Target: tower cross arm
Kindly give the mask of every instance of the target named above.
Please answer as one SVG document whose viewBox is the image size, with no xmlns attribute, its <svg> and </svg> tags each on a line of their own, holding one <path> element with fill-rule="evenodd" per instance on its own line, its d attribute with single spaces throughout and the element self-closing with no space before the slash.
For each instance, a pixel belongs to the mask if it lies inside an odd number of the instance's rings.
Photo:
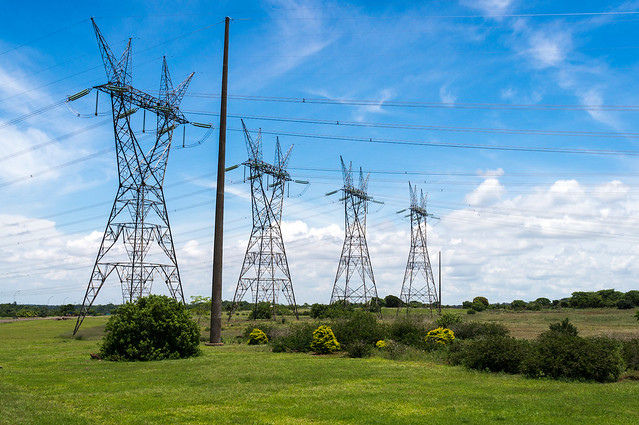
<svg viewBox="0 0 639 425">
<path fill-rule="evenodd" d="M 106 93 L 121 96 L 127 101 L 140 108 L 155 112 L 160 115 L 166 115 L 168 119 L 180 124 L 186 124 L 190 122 L 183 114 L 178 107 L 156 97 L 129 86 L 123 86 L 108 84 L 104 84 L 94 87 L 97 89 Z"/>
</svg>

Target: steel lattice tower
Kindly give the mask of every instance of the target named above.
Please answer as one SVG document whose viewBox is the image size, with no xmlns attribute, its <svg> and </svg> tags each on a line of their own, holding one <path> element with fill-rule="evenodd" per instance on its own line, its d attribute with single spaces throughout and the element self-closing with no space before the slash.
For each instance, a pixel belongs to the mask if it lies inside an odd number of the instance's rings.
<svg viewBox="0 0 639 425">
<path fill-rule="evenodd" d="M 428 213 L 426 207 L 427 199 L 422 190 L 418 199 L 417 188 L 412 186 L 409 181 L 409 187 L 411 203 L 409 208 L 410 212 L 409 215 L 411 223 L 411 247 L 409 253 L 404 277 L 400 296 L 400 300 L 406 305 L 408 311 L 410 301 L 417 301 L 429 304 L 432 313 L 433 302 L 438 302 L 439 299 L 433 276 L 431 265 L 427 248 L 427 217 L 435 217 Z M 407 210 L 402 210 L 397 213 L 402 213 Z"/>
<path fill-rule="evenodd" d="M 131 87 L 131 43 L 130 39 L 119 61 L 114 56 L 96 24 L 92 19 L 93 26 L 108 79 L 107 83 L 94 88 L 109 95 L 112 107 L 115 141 L 119 178 L 119 186 L 91 275 L 74 332 L 76 333 L 108 276 L 115 271 L 120 279 L 124 302 L 130 302 L 150 293 L 154 275 L 159 275 L 166 283 L 172 297 L 184 303 L 184 298 L 175 250 L 163 190 L 163 184 L 173 131 L 177 126 L 189 122 L 179 110 L 179 105 L 192 78 L 193 72 L 177 87 L 173 88 L 165 58 L 162 69 L 159 97 L 155 97 Z M 145 154 L 132 129 L 130 119 L 139 108 L 157 115 L 156 139 L 154 143 Z M 162 263 L 146 262 L 145 258 L 155 240 L 168 261 Z M 110 252 L 119 239 L 124 245 L 122 252 Z"/>
<path fill-rule="evenodd" d="M 253 225 L 229 315 L 229 320 L 250 287 L 255 309 L 260 301 L 272 303 L 274 317 L 280 289 L 283 293 L 293 310 L 298 318 L 297 308 L 285 249 L 280 226 L 282 215 L 284 192 L 286 183 L 292 180 L 286 169 L 293 145 L 283 155 L 278 138 L 276 145 L 275 166 L 264 162 L 262 156 L 261 132 L 253 139 L 242 120 L 249 158 L 244 164 L 249 170 L 249 180 L 251 187 L 252 211 Z"/>
<path fill-rule="evenodd" d="M 340 158 L 343 174 L 344 185 L 342 189 L 344 196 L 339 200 L 344 202 L 345 208 L 345 238 L 332 292 L 330 304 L 340 301 L 349 303 L 366 304 L 373 300 L 377 300 L 378 295 L 366 240 L 366 218 L 369 202 L 382 203 L 367 195 L 368 175 L 364 178 L 361 167 L 359 174 L 359 187 L 354 187 L 352 173 L 352 162 L 347 169 L 342 158 Z M 353 280 L 354 276 L 358 275 L 359 279 Z"/>
</svg>

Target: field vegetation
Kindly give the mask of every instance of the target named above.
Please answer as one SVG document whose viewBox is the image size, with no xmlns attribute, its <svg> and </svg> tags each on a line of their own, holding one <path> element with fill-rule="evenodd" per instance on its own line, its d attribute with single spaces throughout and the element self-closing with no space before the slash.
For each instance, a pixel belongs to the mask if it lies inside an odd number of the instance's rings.
<svg viewBox="0 0 639 425">
<path fill-rule="evenodd" d="M 291 327 L 311 327 L 314 322 L 305 314 L 298 323 L 292 316 L 279 317 L 277 321 L 248 321 L 249 311 L 240 311 L 223 329 L 224 347 L 202 347 L 203 355 L 187 359 L 149 362 L 116 362 L 92 360 L 89 354 L 97 352 L 104 333 L 105 317 L 88 317 L 76 337 L 71 336 L 72 320 L 41 320 L 0 323 L 0 424 L 145 424 L 149 423 L 330 424 L 503 423 L 573 424 L 585 423 L 628 424 L 637 422 L 636 402 L 639 386 L 630 373 L 621 381 L 605 384 L 530 378 L 504 373 L 489 373 L 446 364 L 440 350 L 414 349 L 400 352 L 391 340 L 384 348 L 374 343 L 370 358 L 351 358 L 344 349 L 328 356 L 305 353 L 272 352 L 274 345 L 247 345 L 248 335 L 256 327 L 275 334 Z M 471 317 L 464 314 L 462 323 L 451 324 L 451 328 L 479 320 L 501 324 L 520 337 L 534 338 L 568 316 L 584 337 L 612 335 L 639 338 L 639 325 L 633 311 L 613 309 L 592 311 L 571 309 L 558 312 L 548 311 L 500 312 L 485 310 Z M 383 323 L 396 326 L 394 331 L 411 339 L 410 333 L 402 332 L 402 321 L 395 321 L 396 308 L 382 310 Z M 427 311 L 416 309 L 406 321 L 421 313 L 425 329 L 439 327 Z M 375 328 L 366 329 L 370 340 L 376 338 Z M 340 326 L 333 329 L 339 340 Z"/>
</svg>

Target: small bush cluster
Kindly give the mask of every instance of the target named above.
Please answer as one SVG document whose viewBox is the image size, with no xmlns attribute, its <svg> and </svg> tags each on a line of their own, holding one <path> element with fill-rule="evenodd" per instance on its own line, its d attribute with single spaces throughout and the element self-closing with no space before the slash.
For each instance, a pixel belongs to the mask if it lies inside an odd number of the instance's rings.
<svg viewBox="0 0 639 425">
<path fill-rule="evenodd" d="M 524 340 L 519 340 L 506 336 L 490 335 L 482 338 L 468 340 L 454 344 L 451 348 L 450 355 L 451 364 L 462 365 L 472 369 L 483 370 L 494 372 L 504 372 L 514 374 L 520 372 L 520 366 L 527 355 L 529 350 L 529 343 Z"/>
<path fill-rule="evenodd" d="M 472 321 L 468 322 L 453 323 L 449 327 L 454 333 L 457 338 L 466 340 L 469 339 L 474 339 L 492 336 L 499 336 L 503 337 L 508 336 L 509 330 L 504 325 L 490 322 L 485 322 Z"/>
<path fill-rule="evenodd" d="M 332 328 L 338 341 L 340 341 L 348 355 L 352 357 L 364 357 L 370 355 L 374 344 L 380 339 L 384 339 L 386 335 L 385 328 L 377 319 L 375 315 L 369 312 L 357 310 L 347 317 L 342 317 L 337 319 L 332 322 Z"/>
<path fill-rule="evenodd" d="M 435 320 L 436 324 L 443 327 L 448 328 L 453 324 L 460 323 L 462 322 L 462 317 L 459 313 L 444 312 L 440 317 Z"/>
<path fill-rule="evenodd" d="M 630 366 L 634 353 L 639 355 L 639 348 L 629 342 L 627 351 L 618 341 L 606 337 L 588 338 L 579 337 L 577 329 L 567 319 L 561 322 L 551 324 L 548 331 L 541 334 L 536 341 L 531 342 L 511 338 L 500 332 L 491 333 L 479 336 L 475 335 L 463 341 L 452 345 L 449 355 L 449 361 L 453 364 L 460 364 L 469 368 L 494 372 L 521 373 L 534 378 L 542 377 L 603 382 L 617 381 L 623 369 L 625 355 L 628 360 L 624 363 Z M 477 327 L 483 331 L 487 328 Z"/>
<path fill-rule="evenodd" d="M 103 359 L 112 360 L 141 361 L 186 358 L 200 354 L 200 329 L 184 305 L 169 297 L 156 295 L 140 298 L 133 303 L 128 303 L 119 307 L 115 315 L 111 316 L 105 327 L 106 334 L 100 348 L 100 355 Z"/>
<path fill-rule="evenodd" d="M 285 333 L 273 337 L 272 340 L 273 352 L 307 352 L 311 350 L 311 344 L 313 340 L 313 332 L 319 325 L 315 323 L 296 323 L 291 325 Z"/>
<path fill-rule="evenodd" d="M 254 328 L 249 335 L 248 345 L 258 345 L 267 344 L 269 340 L 265 332 L 257 328 Z"/>
<path fill-rule="evenodd" d="M 330 326 L 325 325 L 321 325 L 313 332 L 312 341 L 310 345 L 311 350 L 318 354 L 329 354 L 339 350 L 340 349 L 340 345 L 335 336 Z"/>
<path fill-rule="evenodd" d="M 632 370 L 639 370 L 639 339 L 635 338 L 627 341 L 623 341 L 622 355 L 627 368 L 627 369 Z"/>
<path fill-rule="evenodd" d="M 424 337 L 428 330 L 433 328 L 431 326 L 426 324 L 421 316 L 415 316 L 403 315 L 398 317 L 391 323 L 387 327 L 386 331 L 389 338 L 394 341 L 401 344 L 420 348 L 424 348 L 425 344 Z"/>
<path fill-rule="evenodd" d="M 616 381 L 623 370 L 623 359 L 621 353 L 621 344 L 617 341 L 606 337 L 584 338 L 567 333 L 552 331 L 543 332 L 533 346 L 530 354 L 522 365 L 522 370 L 528 377 L 545 377 L 603 382 L 609 382 Z"/>
</svg>

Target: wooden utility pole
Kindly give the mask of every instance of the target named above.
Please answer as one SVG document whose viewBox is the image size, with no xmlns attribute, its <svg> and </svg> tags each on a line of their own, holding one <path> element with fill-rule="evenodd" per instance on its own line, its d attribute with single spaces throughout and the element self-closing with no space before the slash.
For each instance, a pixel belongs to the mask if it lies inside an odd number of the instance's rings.
<svg viewBox="0 0 639 425">
<path fill-rule="evenodd" d="M 210 337 L 209 345 L 222 345 L 221 338 L 222 308 L 222 279 L 223 257 L 223 236 L 225 168 L 226 123 L 227 109 L 228 58 L 229 34 L 229 28 L 230 18 L 226 16 L 225 23 L 225 31 L 223 61 L 220 116 L 218 162 L 216 192 L 215 226 L 214 241 L 211 314 Z"/>
</svg>

